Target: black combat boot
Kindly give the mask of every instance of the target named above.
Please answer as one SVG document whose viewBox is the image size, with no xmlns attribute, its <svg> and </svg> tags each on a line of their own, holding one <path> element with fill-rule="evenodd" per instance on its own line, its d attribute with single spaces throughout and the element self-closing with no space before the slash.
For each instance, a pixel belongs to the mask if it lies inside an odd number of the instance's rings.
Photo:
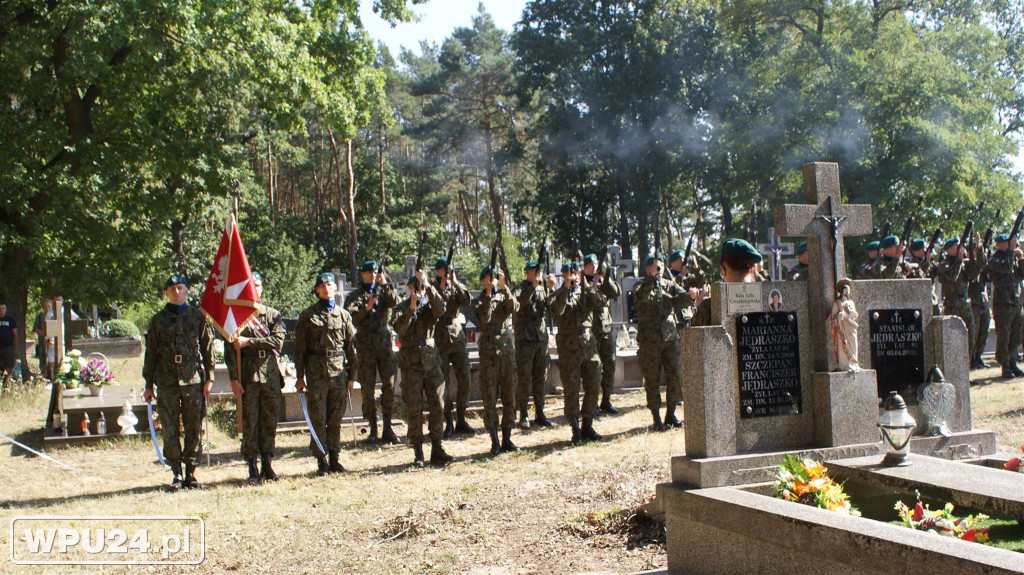
<svg viewBox="0 0 1024 575">
<path fill-rule="evenodd" d="M 464 407 L 457 408 L 457 418 L 455 428 L 455 433 L 467 435 L 475 435 L 476 431 L 468 423 L 466 419 L 466 411 Z"/>
<path fill-rule="evenodd" d="M 261 457 L 261 470 L 260 474 L 263 479 L 267 481 L 277 481 L 279 478 L 272 468 L 271 462 L 273 457 L 272 453 L 263 453 Z"/>
<path fill-rule="evenodd" d="M 317 467 L 316 476 L 321 477 L 328 475 L 328 465 L 327 458 L 323 455 L 317 455 L 316 458 L 317 463 Z"/>
<path fill-rule="evenodd" d="M 576 446 L 582 442 L 582 438 L 580 429 L 579 424 L 579 417 L 570 417 L 569 421 L 571 428 L 571 443 Z"/>
<path fill-rule="evenodd" d="M 584 441 L 600 441 L 604 439 L 604 437 L 596 432 L 593 427 L 593 418 L 583 418 L 583 423 L 581 431 L 581 436 Z"/>
<path fill-rule="evenodd" d="M 443 438 L 448 439 L 454 434 L 454 423 L 451 402 L 446 402 L 444 413 L 445 426 L 443 432 Z"/>
<path fill-rule="evenodd" d="M 651 409 L 653 420 L 652 430 L 659 432 L 663 432 L 669 428 L 662 423 L 660 414 L 657 409 Z"/>
<path fill-rule="evenodd" d="M 520 448 L 515 445 L 511 440 L 511 428 L 502 428 L 502 442 L 500 448 L 501 452 L 519 452 Z"/>
<path fill-rule="evenodd" d="M 619 413 L 619 410 L 612 405 L 610 401 L 610 395 L 606 394 L 603 397 L 601 402 L 599 406 L 599 412 L 615 415 Z"/>
<path fill-rule="evenodd" d="M 171 467 L 173 475 L 172 482 L 170 485 L 171 490 L 176 491 L 183 489 L 183 478 L 181 464 L 179 463 L 173 463 Z"/>
<path fill-rule="evenodd" d="M 683 423 L 678 420 L 675 415 L 675 405 L 668 405 L 667 408 L 666 415 L 664 420 L 664 424 L 667 429 L 672 427 L 677 428 L 683 427 Z"/>
<path fill-rule="evenodd" d="M 495 456 L 500 455 L 501 449 L 501 445 L 499 441 L 497 427 L 488 430 L 491 441 L 490 455 Z"/>
<path fill-rule="evenodd" d="M 248 474 L 247 482 L 252 485 L 259 485 L 260 481 L 260 476 L 256 456 L 247 458 Z"/>
<path fill-rule="evenodd" d="M 342 465 L 339 460 L 339 451 L 330 451 L 329 454 L 327 471 L 329 474 L 338 473 L 344 473 L 346 470 Z"/>
<path fill-rule="evenodd" d="M 193 464 L 186 463 L 185 468 L 185 476 L 182 485 L 186 489 L 202 489 L 202 485 L 196 480 L 195 473 L 196 466 Z"/>
<path fill-rule="evenodd" d="M 525 406 L 520 409 L 520 419 L 519 424 L 522 429 L 530 429 L 530 422 L 528 416 L 528 410 Z"/>
<path fill-rule="evenodd" d="M 366 444 L 371 445 L 377 444 L 379 440 L 378 437 L 378 433 L 377 420 L 375 414 L 368 419 L 369 431 L 367 436 L 362 442 Z"/>
<path fill-rule="evenodd" d="M 977 357 L 977 361 L 978 363 L 979 369 L 984 369 L 992 366 L 984 361 L 980 353 L 975 357 Z"/>
<path fill-rule="evenodd" d="M 415 440 L 413 442 L 414 458 L 413 465 L 422 469 L 425 465 L 425 460 L 423 451 L 422 440 Z"/>
<path fill-rule="evenodd" d="M 397 445 L 402 443 L 401 439 L 395 434 L 392 428 L 390 416 L 384 416 L 383 421 L 383 430 L 381 436 L 381 442 L 387 444 Z"/>
<path fill-rule="evenodd" d="M 1010 362 L 1010 366 L 1015 377 L 1024 377 L 1024 372 L 1018 366 L 1016 361 Z"/>
<path fill-rule="evenodd" d="M 430 459 L 431 465 L 439 466 L 443 466 L 453 462 L 455 458 L 444 451 L 442 446 L 441 439 L 436 439 L 432 441 L 431 455 Z"/>
<path fill-rule="evenodd" d="M 535 403 L 536 417 L 534 423 L 539 426 L 548 428 L 553 427 L 553 423 L 550 419 L 545 416 L 544 411 L 544 403 Z"/>
</svg>

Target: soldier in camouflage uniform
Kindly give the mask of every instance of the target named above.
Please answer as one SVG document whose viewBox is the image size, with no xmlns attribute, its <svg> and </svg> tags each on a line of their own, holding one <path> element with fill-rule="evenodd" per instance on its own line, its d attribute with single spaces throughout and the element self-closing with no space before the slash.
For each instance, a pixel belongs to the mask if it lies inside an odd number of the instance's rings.
<svg viewBox="0 0 1024 575">
<path fill-rule="evenodd" d="M 901 261 L 900 256 L 903 252 L 905 247 L 896 236 L 890 235 L 883 239 L 880 245 L 881 249 L 882 255 L 873 265 L 868 279 L 905 279 L 911 276 L 911 266 L 905 261 Z"/>
<path fill-rule="evenodd" d="M 469 401 L 470 383 L 470 366 L 466 336 L 459 310 L 470 303 L 471 295 L 464 285 L 459 282 L 454 270 L 449 270 L 447 258 L 439 258 L 435 264 L 435 287 L 445 301 L 446 311 L 439 321 L 435 330 L 442 371 L 445 377 L 445 426 L 443 437 L 448 438 L 454 433 L 472 435 L 476 432 L 465 419 Z M 453 422 L 452 403 L 456 406 L 457 422 Z"/>
<path fill-rule="evenodd" d="M 613 324 L 608 302 L 618 298 L 621 293 L 621 288 L 609 274 L 604 262 L 599 262 L 596 254 L 589 254 L 584 257 L 583 272 L 589 285 L 595 286 L 608 301 L 601 307 L 593 312 L 593 333 L 595 337 L 602 368 L 601 388 L 602 398 L 598 410 L 610 414 L 617 414 L 618 410 L 610 403 L 610 398 L 613 391 L 616 359 L 616 347 L 612 335 Z"/>
<path fill-rule="evenodd" d="M 924 239 L 919 238 L 912 241 L 910 246 L 911 256 L 909 259 L 911 267 L 911 271 L 908 277 L 922 279 L 933 279 L 937 276 L 938 270 L 938 265 L 933 260 L 932 253 L 927 253 L 927 245 Z"/>
<path fill-rule="evenodd" d="M 706 285 L 706 279 L 697 262 L 696 257 L 691 255 L 688 262 L 684 263 L 685 253 L 681 250 L 675 250 L 669 256 L 669 271 L 673 281 L 688 293 L 690 297 L 690 303 L 686 305 L 680 304 L 674 308 L 675 319 L 678 332 L 681 340 L 683 330 L 689 327 L 693 318 L 695 307 L 694 303 L 697 302 L 701 289 Z M 681 404 L 682 391 L 680 378 L 680 388 L 677 392 L 677 405 Z"/>
<path fill-rule="evenodd" d="M 975 323 L 974 329 L 976 337 L 971 343 L 971 369 L 983 369 L 988 367 L 987 363 L 983 361 L 981 357 L 986 348 L 991 322 L 991 306 L 987 286 L 989 282 L 989 277 L 986 271 L 982 270 L 974 280 L 968 285 L 968 293 L 971 303 L 972 313 Z M 980 237 L 976 235 L 975 242 L 976 252 L 972 257 L 979 262 L 986 263 L 988 259 L 985 248 L 980 245 Z"/>
<path fill-rule="evenodd" d="M 428 283 L 423 270 L 416 270 L 415 274 L 409 278 L 408 289 L 410 296 L 395 307 L 392 322 L 399 338 L 400 346 L 398 359 L 402 370 L 401 387 L 407 412 L 408 436 L 414 451 L 414 465 L 422 467 L 425 463 L 422 446 L 423 440 L 423 404 L 425 399 L 428 410 L 428 430 L 432 445 L 430 462 L 434 465 L 443 466 L 454 460 L 442 447 L 443 424 L 443 395 L 444 378 L 435 339 L 435 328 L 438 321 L 446 312 L 446 304 L 440 293 Z"/>
<path fill-rule="evenodd" d="M 1016 238 L 1010 238 L 1009 234 L 1002 233 L 995 237 L 997 250 L 989 258 L 986 270 L 992 281 L 993 287 L 993 308 L 992 313 L 995 324 L 997 341 L 996 350 L 996 359 L 1002 367 L 1002 377 L 1006 379 L 1024 376 L 1024 372 L 1018 367 L 1016 357 L 1017 348 L 1021 345 L 1021 332 L 1024 319 L 1022 312 L 1021 282 L 1024 277 L 1024 253 L 1017 246 Z"/>
<path fill-rule="evenodd" d="M 360 271 L 361 285 L 349 293 L 344 302 L 344 308 L 351 316 L 356 328 L 356 346 L 360 361 L 358 376 L 362 392 L 362 413 L 369 423 L 369 433 L 364 442 L 374 445 L 378 440 L 377 414 L 375 396 L 377 372 L 381 379 L 381 411 L 383 423 L 380 440 L 385 443 L 397 444 L 401 442 L 394 432 L 391 423 L 394 401 L 394 383 L 397 366 L 390 333 L 387 328 L 389 311 L 398 303 L 397 293 L 387 276 L 376 261 L 365 261 Z"/>
<path fill-rule="evenodd" d="M 871 270 L 874 263 L 877 259 L 880 246 L 880 241 L 871 241 L 866 245 L 867 259 L 859 266 L 854 279 L 871 279 Z"/>
<path fill-rule="evenodd" d="M 279 407 L 282 397 L 283 380 L 277 361 L 286 336 L 286 331 L 280 312 L 268 306 L 264 306 L 255 316 L 253 321 L 241 330 L 232 345 L 225 345 L 225 360 L 234 396 L 241 399 L 243 429 L 241 445 L 241 452 L 247 463 L 249 475 L 248 482 L 256 486 L 263 479 L 272 481 L 278 478 L 271 465 L 279 416 Z M 254 284 L 258 296 L 262 297 L 263 287 L 262 277 L 258 272 L 252 272 Z M 262 468 L 257 468 L 257 455 L 262 459 Z M 241 373 L 237 370 L 240 362 Z"/>
<path fill-rule="evenodd" d="M 796 246 L 795 253 L 798 259 L 798 264 L 788 271 L 786 277 L 787 281 L 807 281 L 809 276 L 808 265 L 809 255 L 807 251 L 807 241 L 802 241 Z"/>
<path fill-rule="evenodd" d="M 532 397 L 535 409 L 535 424 L 544 427 L 551 427 L 554 423 L 544 415 L 545 399 L 545 388 L 549 363 L 549 338 L 548 331 L 544 323 L 548 297 L 554 286 L 554 277 L 548 275 L 546 287 L 539 260 L 530 260 L 524 268 L 526 278 L 516 287 L 515 294 L 519 307 L 513 317 L 515 339 L 516 371 L 518 378 L 518 403 L 520 415 L 520 426 L 526 429 L 530 427 L 528 415 L 528 405 Z"/>
<path fill-rule="evenodd" d="M 153 316 L 148 325 L 143 370 L 145 384 L 144 401 L 151 402 L 155 391 L 164 441 L 163 455 L 173 472 L 172 489 L 201 488 L 195 476 L 196 462 L 201 454 L 201 428 L 205 403 L 212 387 L 215 363 L 212 330 L 200 310 L 187 304 L 187 280 L 183 275 L 172 274 L 165 283 L 165 296 L 168 301 L 164 308 Z M 179 436 L 179 424 L 184 430 L 183 442 Z M 185 465 L 185 472 L 182 476 L 182 461 Z"/>
<path fill-rule="evenodd" d="M 490 266 L 485 266 L 479 274 L 483 287 L 480 295 L 473 300 L 473 311 L 479 334 L 478 342 L 480 357 L 479 380 L 484 410 L 484 425 L 491 439 L 491 455 L 497 455 L 501 452 L 515 452 L 520 450 L 511 440 L 511 429 L 515 421 L 516 390 L 517 382 L 515 351 L 512 328 L 512 315 L 518 310 L 519 304 L 506 283 L 504 274 L 500 269 L 493 271 Z M 498 438 L 498 416 L 496 405 L 499 394 L 502 402 L 501 431 L 502 437 L 500 444 Z M 492 276 L 497 274 L 497 287 L 493 284 Z"/>
<path fill-rule="evenodd" d="M 666 431 L 670 426 L 679 427 L 683 425 L 675 416 L 677 401 L 681 399 L 681 354 L 674 310 L 679 307 L 693 306 L 694 301 L 689 291 L 674 282 L 664 278 L 664 258 L 661 254 L 647 257 L 645 264 L 646 277 L 633 289 L 633 299 L 638 319 L 637 337 L 638 349 L 637 354 L 642 373 L 648 408 L 652 413 L 654 431 Z M 663 422 L 660 413 L 661 403 L 660 386 L 663 374 L 666 386 L 666 415 Z"/>
<path fill-rule="evenodd" d="M 967 259 L 967 248 L 960 245 L 960 238 L 954 237 L 945 242 L 946 258 L 937 265 L 936 270 L 938 280 L 942 288 L 943 304 L 942 315 L 957 316 L 963 320 L 968 330 L 968 347 L 969 351 L 976 337 L 976 326 L 968 293 L 968 287 L 971 282 L 976 279 L 985 263 L 972 259 Z"/>
<path fill-rule="evenodd" d="M 564 394 L 564 412 L 572 428 L 571 440 L 574 445 L 584 441 L 604 439 L 593 429 L 593 416 L 597 409 L 601 372 L 596 340 L 592 330 L 592 317 L 595 311 L 607 304 L 605 298 L 597 288 L 580 276 L 579 264 L 573 262 L 562 265 L 563 285 L 549 297 L 549 308 L 557 327 L 558 366 Z M 580 403 L 579 398 L 581 383 L 584 393 L 582 410 L 584 426 L 580 427 Z"/>
<path fill-rule="evenodd" d="M 318 301 L 300 313 L 296 327 L 295 363 L 297 380 L 295 391 L 306 394 L 310 421 L 317 438 L 328 454 L 321 452 L 311 436 L 310 449 L 316 459 L 318 476 L 346 471 L 339 461 L 340 445 L 340 430 L 347 398 L 353 389 L 358 365 L 355 341 L 355 330 L 350 314 L 335 303 L 336 287 L 334 274 L 327 272 L 318 275 L 314 288 Z"/>
<path fill-rule="evenodd" d="M 725 240 L 720 248 L 719 270 L 723 283 L 748 283 L 756 281 L 754 274 L 755 265 L 762 261 L 762 256 L 747 242 L 740 239 L 731 238 Z M 712 326 L 711 299 L 704 299 L 699 305 L 691 323 L 695 327 Z"/>
</svg>

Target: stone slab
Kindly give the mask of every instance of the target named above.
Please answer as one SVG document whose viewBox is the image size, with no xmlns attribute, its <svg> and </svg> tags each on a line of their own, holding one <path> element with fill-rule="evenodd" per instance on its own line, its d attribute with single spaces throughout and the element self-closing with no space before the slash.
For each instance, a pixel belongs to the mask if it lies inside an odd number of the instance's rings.
<svg viewBox="0 0 1024 575">
<path fill-rule="evenodd" d="M 875 373 L 872 369 L 853 372 L 814 372 L 811 378 L 816 404 L 812 407 L 817 415 L 815 422 L 815 440 L 818 445 L 835 446 L 860 444 L 874 441 L 878 435 L 876 424 L 878 414 L 876 392 Z"/>
<path fill-rule="evenodd" d="M 830 460 L 825 463 L 834 478 L 841 481 L 853 481 L 895 491 L 910 493 L 917 489 L 924 498 L 953 503 L 955 506 L 1012 516 L 1020 521 L 1024 519 L 1024 474 L 956 461 L 951 461 L 918 454 L 911 452 L 908 456 L 911 465 L 892 467 L 881 466 L 877 456 Z"/>
<path fill-rule="evenodd" d="M 986 573 L 991 574 L 1024 573 L 1024 564 L 1019 553 L 927 533 L 864 518 L 844 515 L 733 488 L 713 488 L 687 491 L 673 484 L 657 485 L 658 498 L 665 501 L 669 574 L 704 573 L 735 574 L 767 573 L 803 575 L 809 572 L 824 574 Z"/>
<path fill-rule="evenodd" d="M 956 403 L 952 413 L 947 419 L 947 426 L 954 432 L 967 431 L 972 428 L 970 397 L 970 378 L 968 346 L 968 331 L 962 320 L 955 316 L 935 316 L 925 330 L 925 336 L 930 340 L 926 346 L 926 372 L 935 364 L 942 370 L 945 380 L 953 385 L 956 392 Z M 911 412 L 919 424 L 916 433 L 926 433 L 928 424 L 927 419 L 916 404 Z"/>
<path fill-rule="evenodd" d="M 97 352 L 101 353 L 109 358 L 125 358 L 142 356 L 143 350 L 142 336 L 131 336 L 133 337 L 115 338 L 104 337 L 100 338 L 76 339 L 70 341 L 70 347 L 81 351 L 84 356 Z"/>
</svg>

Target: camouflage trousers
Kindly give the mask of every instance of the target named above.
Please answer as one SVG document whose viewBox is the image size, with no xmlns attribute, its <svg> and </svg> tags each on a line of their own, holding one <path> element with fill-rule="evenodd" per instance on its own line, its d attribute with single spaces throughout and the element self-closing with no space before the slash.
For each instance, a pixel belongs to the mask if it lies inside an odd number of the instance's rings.
<svg viewBox="0 0 1024 575">
<path fill-rule="evenodd" d="M 330 452 L 340 451 L 341 446 L 340 435 L 345 406 L 347 401 L 347 384 L 343 373 L 337 376 L 308 381 L 305 393 L 309 412 L 310 421 L 323 448 Z M 327 455 L 320 452 L 311 436 L 310 441 L 310 450 L 313 455 Z"/>
<path fill-rule="evenodd" d="M 679 340 L 656 342 L 641 342 L 638 351 L 638 356 L 646 397 L 647 408 L 651 410 L 658 410 L 662 406 L 660 391 L 660 386 L 663 376 L 666 384 L 666 401 L 669 406 L 674 406 L 681 397 L 681 356 Z"/>
<path fill-rule="evenodd" d="M 470 387 L 470 363 L 465 339 L 461 338 L 457 341 L 447 344 L 438 345 L 441 369 L 445 379 L 445 408 L 449 410 L 453 402 L 461 414 L 465 411 L 469 403 Z"/>
<path fill-rule="evenodd" d="M 529 341 L 520 339 L 515 342 L 515 352 L 516 372 L 518 383 L 517 389 L 518 409 L 526 409 L 532 396 L 535 407 L 544 405 L 546 393 L 546 381 L 550 359 L 547 341 Z"/>
<path fill-rule="evenodd" d="M 157 388 L 157 404 L 164 443 L 163 448 L 164 459 L 170 465 L 181 463 L 188 465 L 195 465 L 202 453 L 201 436 L 203 409 L 203 397 L 201 384 L 174 386 L 162 386 Z"/>
<path fill-rule="evenodd" d="M 428 411 L 428 432 L 430 440 L 441 440 L 444 422 L 443 403 L 444 378 L 441 371 L 439 357 L 435 347 L 415 347 L 401 349 L 399 359 L 402 371 L 401 388 L 407 413 L 408 438 L 411 443 L 415 444 L 423 441 L 423 412 L 425 403 Z"/>
<path fill-rule="evenodd" d="M 1013 304 L 995 303 L 993 307 L 993 318 L 995 322 L 995 327 L 997 340 L 996 349 L 996 359 L 1001 366 L 1014 358 L 1022 339 L 1022 325 L 1024 325 L 1024 318 L 1021 306 Z"/>
<path fill-rule="evenodd" d="M 991 312 L 988 305 L 978 305 L 972 304 L 972 311 L 974 322 L 975 339 L 971 343 L 971 356 L 980 356 L 985 350 L 987 344 L 991 322 Z"/>
<path fill-rule="evenodd" d="M 601 374 L 601 366 L 599 356 L 592 340 L 577 346 L 567 341 L 568 338 L 580 338 L 574 334 L 568 334 L 557 339 L 559 373 L 563 388 L 564 404 L 564 413 L 566 417 L 578 417 L 580 413 L 580 391 L 582 385 L 583 393 L 582 411 L 588 418 L 596 414 Z"/>
<path fill-rule="evenodd" d="M 597 344 L 597 348 L 601 364 L 601 381 L 600 388 L 603 396 L 609 396 L 613 393 L 616 362 L 616 353 L 615 344 L 611 333 L 605 334 L 595 334 Z"/>
<path fill-rule="evenodd" d="M 961 318 L 965 325 L 968 331 L 967 347 L 968 353 L 972 349 L 972 345 L 976 337 L 976 328 L 970 304 L 962 300 L 953 300 L 944 302 L 942 313 L 947 316 L 955 316 Z"/>
<path fill-rule="evenodd" d="M 497 401 L 499 394 L 502 403 L 501 428 L 506 429 L 511 428 L 515 422 L 517 375 L 514 355 L 510 349 L 500 352 L 481 350 L 480 361 L 479 384 L 483 400 L 484 414 L 484 425 L 487 430 L 497 429 L 498 423 Z"/>
<path fill-rule="evenodd" d="M 274 378 L 267 382 L 248 382 L 243 384 L 242 405 L 242 411 L 243 433 L 241 443 L 241 453 L 246 458 L 255 457 L 260 454 L 268 454 L 272 455 L 275 447 L 276 431 L 279 418 L 279 408 L 282 396 L 279 380 Z"/>
<path fill-rule="evenodd" d="M 360 344 L 357 339 L 358 376 L 362 391 L 362 414 L 371 424 L 377 422 L 376 395 L 376 379 L 379 372 L 381 381 L 381 412 L 384 417 L 390 418 L 393 412 L 394 400 L 394 384 L 397 365 L 394 351 L 389 347 L 385 348 L 367 344 Z"/>
</svg>

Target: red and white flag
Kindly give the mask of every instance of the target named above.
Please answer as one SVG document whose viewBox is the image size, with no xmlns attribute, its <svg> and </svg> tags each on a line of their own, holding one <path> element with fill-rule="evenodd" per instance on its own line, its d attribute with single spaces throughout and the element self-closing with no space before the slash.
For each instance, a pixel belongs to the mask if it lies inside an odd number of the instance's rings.
<svg viewBox="0 0 1024 575">
<path fill-rule="evenodd" d="M 228 342 L 233 342 L 240 330 L 247 324 L 256 318 L 256 314 L 262 307 L 254 285 L 251 269 L 249 265 L 233 214 L 228 220 L 203 293 L 200 308 L 209 321 Z"/>
</svg>

